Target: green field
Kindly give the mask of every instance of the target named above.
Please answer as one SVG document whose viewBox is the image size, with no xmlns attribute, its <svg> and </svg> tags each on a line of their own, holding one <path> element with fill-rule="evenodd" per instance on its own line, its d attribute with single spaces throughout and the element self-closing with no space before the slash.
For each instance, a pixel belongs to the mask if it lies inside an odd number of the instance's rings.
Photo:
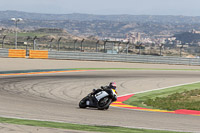
<svg viewBox="0 0 200 133">
<path fill-rule="evenodd" d="M 144 104 L 148 105 L 149 106 L 154 106 L 152 107 L 166 110 L 174 110 L 183 109 L 192 110 L 196 110 L 200 111 L 200 89 L 194 89 L 196 90 L 185 91 L 181 93 L 175 93 L 170 95 L 166 97 L 158 97 L 154 99 L 149 99 L 145 101 L 144 100 Z"/>
<path fill-rule="evenodd" d="M 111 133 L 179 133 L 181 132 L 165 131 L 155 130 L 139 129 L 129 128 L 113 126 L 94 126 L 96 125 L 91 126 L 87 125 L 73 124 L 57 122 L 44 121 L 30 120 L 19 119 L 9 118 L 4 118 L 0 117 L 0 123 L 18 124 L 19 125 L 35 126 L 40 127 L 58 128 L 63 129 L 77 130 L 84 131 L 100 132 Z"/>
<path fill-rule="evenodd" d="M 22 33 L 20 32 L 16 35 L 19 37 L 29 37 L 27 36 L 33 37 L 38 36 L 36 37 L 41 37 L 49 34 L 45 33 L 33 32 Z M 15 33 L 10 33 L 6 35 L 11 36 L 15 37 Z"/>
<path fill-rule="evenodd" d="M 200 108 L 200 83 L 193 83 L 195 84 L 191 84 L 174 87 L 169 88 L 160 90 L 156 90 L 144 93 L 137 94 L 132 97 L 123 103 L 127 104 L 140 107 L 149 108 L 160 109 L 164 109 L 173 110 L 182 109 L 199 110 Z"/>
</svg>

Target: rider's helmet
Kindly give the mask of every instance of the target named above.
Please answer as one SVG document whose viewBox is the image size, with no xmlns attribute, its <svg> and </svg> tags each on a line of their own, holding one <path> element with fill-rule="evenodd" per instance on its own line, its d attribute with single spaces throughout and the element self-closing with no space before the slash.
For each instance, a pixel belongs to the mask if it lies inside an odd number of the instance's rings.
<svg viewBox="0 0 200 133">
<path fill-rule="evenodd" d="M 109 87 L 112 89 L 116 89 L 116 83 L 114 82 L 110 82 Z"/>
</svg>

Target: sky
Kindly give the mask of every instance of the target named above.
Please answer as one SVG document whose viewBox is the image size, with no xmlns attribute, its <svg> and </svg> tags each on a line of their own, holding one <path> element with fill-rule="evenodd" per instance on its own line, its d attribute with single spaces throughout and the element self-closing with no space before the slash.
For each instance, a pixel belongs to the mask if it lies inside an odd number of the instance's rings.
<svg viewBox="0 0 200 133">
<path fill-rule="evenodd" d="M 142 15 L 173 15 L 196 16 L 200 16 L 200 0 L 0 0 L 0 11 L 11 10 L 39 13 L 59 14 L 80 13 L 94 14 L 101 15 L 112 15 L 119 14 Z"/>
</svg>

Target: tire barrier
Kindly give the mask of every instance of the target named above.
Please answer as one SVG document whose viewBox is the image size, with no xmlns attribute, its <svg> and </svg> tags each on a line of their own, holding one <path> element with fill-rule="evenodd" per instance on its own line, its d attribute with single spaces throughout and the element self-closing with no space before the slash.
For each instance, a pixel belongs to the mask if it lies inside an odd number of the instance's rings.
<svg viewBox="0 0 200 133">
<path fill-rule="evenodd" d="M 21 58 L 25 58 L 26 56 L 26 50 L 16 49 L 9 49 L 8 57 Z"/>
<path fill-rule="evenodd" d="M 46 59 L 48 58 L 48 51 L 34 50 L 29 50 L 29 58 L 33 58 Z"/>
</svg>

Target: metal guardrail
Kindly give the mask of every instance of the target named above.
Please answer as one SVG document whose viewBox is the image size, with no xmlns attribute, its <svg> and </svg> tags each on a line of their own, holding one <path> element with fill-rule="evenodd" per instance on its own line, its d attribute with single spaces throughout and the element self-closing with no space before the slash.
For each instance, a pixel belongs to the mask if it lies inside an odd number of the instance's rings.
<svg viewBox="0 0 200 133">
<path fill-rule="evenodd" d="M 81 60 L 86 60 L 93 61 L 91 60 L 100 61 L 106 61 L 125 62 L 141 63 L 145 63 L 164 64 L 170 64 L 191 65 L 199 65 L 200 67 L 200 59 L 198 58 L 187 58 L 177 57 L 163 56 L 159 56 L 141 55 L 134 55 L 120 54 L 116 54 L 98 53 L 78 52 L 74 52 L 58 51 L 45 51 L 49 54 L 48 55 L 46 58 L 55 59 L 62 59 Z M 0 57 L 9 57 L 9 49 L 0 49 Z"/>
<path fill-rule="evenodd" d="M 0 57 L 8 57 L 9 51 L 8 49 L 0 49 Z"/>
<path fill-rule="evenodd" d="M 67 52 L 49 51 L 48 54 L 48 58 L 57 59 L 64 59 L 83 60 L 87 60 L 104 61 L 108 61 L 127 62 L 142 63 L 146 63 L 165 64 L 172 64 L 191 65 L 200 65 L 200 59 L 196 58 L 187 58 L 177 57 L 173 57 L 165 56 L 167 57 L 162 56 L 158 56 L 140 55 L 135 55 L 117 54 L 113 54 L 99 53 L 95 53 L 77 52 Z"/>
</svg>

